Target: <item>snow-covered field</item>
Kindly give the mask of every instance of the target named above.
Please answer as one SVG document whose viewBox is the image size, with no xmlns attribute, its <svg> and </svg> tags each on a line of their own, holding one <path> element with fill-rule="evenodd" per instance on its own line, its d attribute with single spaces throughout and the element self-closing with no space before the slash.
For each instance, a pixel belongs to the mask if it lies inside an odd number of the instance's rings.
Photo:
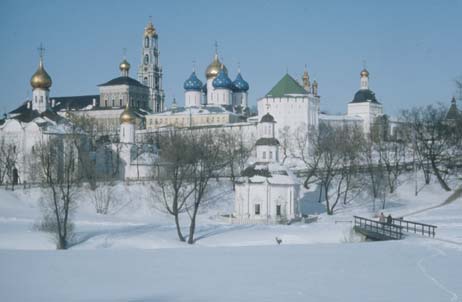
<svg viewBox="0 0 462 302">
<path fill-rule="evenodd" d="M 35 230 L 34 225 L 40 217 L 38 201 L 41 192 L 37 189 L 21 190 L 13 192 L 0 189 L 0 301 L 281 301 L 462 301 L 462 198 L 440 207 L 429 209 L 444 202 L 450 194 L 443 191 L 436 185 L 425 186 L 415 198 L 411 182 L 400 187 L 398 193 L 390 196 L 385 213 L 438 225 L 437 237 L 433 239 L 410 236 L 404 240 L 391 242 L 359 242 L 360 238 L 351 232 L 352 215 L 373 216 L 372 206 L 369 201 L 359 199 L 346 206 L 340 206 L 334 216 L 320 215 L 318 222 L 310 224 L 276 225 L 230 225 L 218 215 L 231 211 L 233 197 L 226 183 L 215 184 L 216 203 L 207 207 L 200 215 L 196 244 L 191 246 L 178 241 L 172 219 L 154 206 L 145 186 L 117 184 L 116 191 L 119 201 L 109 215 L 97 215 L 85 192 L 81 194 L 78 209 L 75 215 L 76 234 L 73 247 L 65 251 L 56 251 L 49 235 Z M 282 245 L 276 245 L 275 236 L 283 239 Z"/>
</svg>

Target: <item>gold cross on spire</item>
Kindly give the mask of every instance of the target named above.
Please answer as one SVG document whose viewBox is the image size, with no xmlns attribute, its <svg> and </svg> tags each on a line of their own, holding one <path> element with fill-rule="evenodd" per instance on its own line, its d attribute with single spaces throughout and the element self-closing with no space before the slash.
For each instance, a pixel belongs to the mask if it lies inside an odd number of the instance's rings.
<svg viewBox="0 0 462 302">
<path fill-rule="evenodd" d="M 44 56 L 45 49 L 42 44 L 42 43 L 39 44 L 41 45 L 37 48 L 39 52 L 40 59 L 43 59 L 43 54 Z"/>
</svg>

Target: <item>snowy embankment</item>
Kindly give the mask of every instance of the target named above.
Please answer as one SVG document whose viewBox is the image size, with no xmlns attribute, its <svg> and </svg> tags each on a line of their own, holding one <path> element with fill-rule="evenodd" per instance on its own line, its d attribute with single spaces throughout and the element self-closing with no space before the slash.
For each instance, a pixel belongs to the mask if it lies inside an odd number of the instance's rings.
<svg viewBox="0 0 462 302">
<path fill-rule="evenodd" d="M 79 196 L 79 206 L 74 218 L 76 228 L 75 245 L 68 251 L 56 251 L 49 235 L 35 230 L 33 226 L 39 219 L 39 189 L 0 192 L 0 301 L 281 301 L 462 301 L 462 283 L 459 278 L 462 265 L 462 197 L 442 207 L 432 208 L 443 203 L 451 193 L 443 192 L 437 185 L 425 186 L 416 197 L 411 183 L 404 184 L 395 195 L 389 196 L 384 213 L 438 225 L 436 240 L 413 236 L 398 242 L 369 242 L 351 243 L 359 239 L 351 233 L 352 214 L 371 217 L 381 211 L 377 202 L 375 212 L 369 200 L 360 198 L 344 206 L 340 204 L 334 216 L 320 214 L 318 222 L 310 224 L 278 225 L 230 225 L 218 215 L 232 211 L 233 195 L 226 184 L 214 184 L 214 203 L 209 205 L 200 213 L 196 244 L 192 246 L 177 241 L 173 220 L 152 203 L 152 198 L 146 186 L 117 184 L 115 191 L 118 201 L 108 216 L 97 214 L 84 189 Z M 282 245 L 276 245 L 275 236 L 283 239 Z M 310 205 L 305 208 L 321 209 Z"/>
</svg>

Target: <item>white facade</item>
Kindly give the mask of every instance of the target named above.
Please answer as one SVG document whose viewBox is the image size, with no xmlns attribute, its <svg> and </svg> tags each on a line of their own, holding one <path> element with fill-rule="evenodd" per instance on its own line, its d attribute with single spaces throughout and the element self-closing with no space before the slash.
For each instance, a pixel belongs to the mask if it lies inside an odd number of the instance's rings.
<svg viewBox="0 0 462 302">
<path fill-rule="evenodd" d="M 300 214 L 298 199 L 299 191 L 299 185 L 293 182 L 281 183 L 276 179 L 261 177 L 254 177 L 252 178 L 247 178 L 244 182 L 236 184 L 235 203 L 233 216 L 236 218 L 232 221 L 235 223 L 284 223 L 297 218 Z"/>
<path fill-rule="evenodd" d="M 286 168 L 279 164 L 278 153 L 278 149 L 279 143 L 274 136 L 274 127 L 275 123 L 273 118 L 270 114 L 266 114 L 262 119 L 258 127 L 259 138 L 256 143 L 256 162 L 248 167 L 243 173 L 249 176 L 240 178 L 236 181 L 235 202 L 234 211 L 233 215 L 235 223 L 285 223 L 299 217 L 300 213 L 299 200 L 300 185 L 295 175 Z"/>
<path fill-rule="evenodd" d="M 369 102 L 365 103 L 348 103 L 348 111 L 347 116 L 356 116 L 361 118 L 363 122 L 362 125 L 364 133 L 370 133 L 371 126 L 376 118 L 383 115 L 383 105 L 379 104 Z"/>
<path fill-rule="evenodd" d="M 49 99 L 49 90 L 47 89 L 35 88 L 34 90 L 33 88 L 32 101 L 32 109 L 37 111 L 41 113 L 42 112 L 46 111 L 50 106 Z"/>
<path fill-rule="evenodd" d="M 185 107 L 200 107 L 201 105 L 201 99 L 202 95 L 201 91 L 185 91 Z"/>
<path fill-rule="evenodd" d="M 210 91 L 210 98 L 208 98 L 208 100 L 207 104 L 210 105 L 231 105 L 232 103 L 232 94 L 233 96 L 232 90 L 228 89 L 223 89 L 219 88 L 219 89 L 212 88 L 212 91 Z"/>
<path fill-rule="evenodd" d="M 277 97 L 275 98 L 267 96 L 258 100 L 257 105 L 259 119 L 260 118 L 269 112 L 273 116 L 277 122 L 275 128 L 275 134 L 276 138 L 280 139 L 280 131 L 286 127 L 287 127 L 294 131 L 301 126 L 309 128 L 317 129 L 319 122 L 319 118 L 320 102 L 319 97 L 310 95 L 292 95 L 284 97 Z"/>
</svg>

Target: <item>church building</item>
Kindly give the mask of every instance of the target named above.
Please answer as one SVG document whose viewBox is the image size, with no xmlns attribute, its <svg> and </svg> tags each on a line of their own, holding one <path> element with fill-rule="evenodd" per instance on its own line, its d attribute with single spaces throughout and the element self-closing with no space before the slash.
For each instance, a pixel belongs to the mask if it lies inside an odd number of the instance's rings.
<svg viewBox="0 0 462 302">
<path fill-rule="evenodd" d="M 377 99 L 374 92 L 369 89 L 369 72 L 364 68 L 360 74 L 360 89 L 356 93 L 353 100 L 348 104 L 347 116 L 352 117 L 359 117 L 363 120 L 363 125 L 362 125 L 364 133 L 370 133 L 371 127 L 377 117 L 383 116 L 383 106 Z"/>
<path fill-rule="evenodd" d="M 286 73 L 276 85 L 262 98 L 257 101 L 258 115 L 260 119 L 268 113 L 272 115 L 277 122 L 275 129 L 275 137 L 280 138 L 281 132 L 285 127 L 293 131 L 297 130 L 300 127 L 317 129 L 318 123 L 320 104 L 320 98 L 318 94 L 318 85 L 316 81 L 310 86 L 307 72 L 305 70 L 304 81 L 304 87 L 296 81 L 293 77 Z"/>
<path fill-rule="evenodd" d="M 259 138 L 255 144 L 255 162 L 249 165 L 244 171 L 241 177 L 237 179 L 235 189 L 235 198 L 233 218 L 233 223 L 288 223 L 300 217 L 299 194 L 300 196 L 300 184 L 296 176 L 288 169 L 279 163 L 279 142 L 275 137 L 275 126 L 276 122 L 274 118 L 271 114 L 267 113 L 262 117 L 258 126 L 258 132 Z"/>
</svg>

